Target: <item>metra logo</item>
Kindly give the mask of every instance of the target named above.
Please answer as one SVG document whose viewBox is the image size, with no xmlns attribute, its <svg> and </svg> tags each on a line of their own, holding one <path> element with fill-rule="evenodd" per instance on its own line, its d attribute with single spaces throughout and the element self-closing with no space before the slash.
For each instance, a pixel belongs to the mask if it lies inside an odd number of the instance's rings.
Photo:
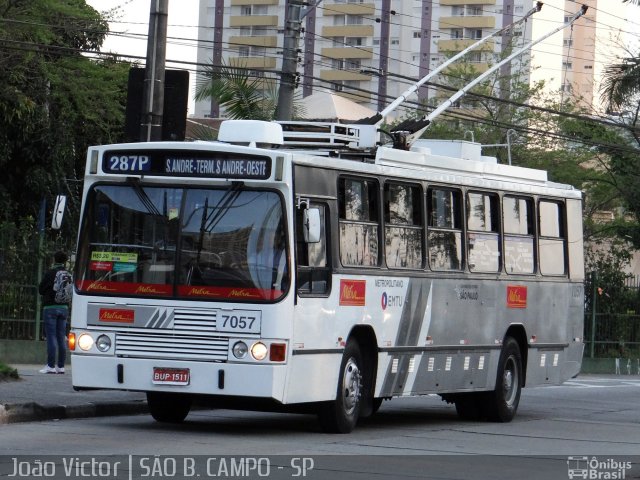
<svg viewBox="0 0 640 480">
<path fill-rule="evenodd" d="M 113 288 L 106 284 L 99 282 L 92 282 L 87 286 L 86 290 L 89 291 L 105 291 L 109 292 L 113 291 L 117 291 L 116 288 Z"/>
<path fill-rule="evenodd" d="M 209 296 L 216 295 L 216 293 L 206 288 L 192 288 L 187 292 L 187 296 L 188 295 Z"/>
<path fill-rule="evenodd" d="M 238 298 L 238 297 L 243 298 L 253 298 L 258 296 L 256 295 L 255 295 L 248 291 L 240 289 L 234 289 L 229 292 L 229 297 Z"/>
<path fill-rule="evenodd" d="M 142 285 L 137 287 L 134 293 L 137 294 L 164 294 L 165 292 L 161 290 L 159 290 L 151 286 L 146 286 Z"/>
<path fill-rule="evenodd" d="M 507 307 L 512 308 L 527 308 L 527 286 L 521 286 L 507 285 Z"/>
<path fill-rule="evenodd" d="M 99 321 L 104 322 L 129 323 L 134 323 L 135 315 L 135 310 L 113 309 L 103 309 L 101 308 L 99 312 Z"/>
<path fill-rule="evenodd" d="M 340 297 L 339 304 L 345 306 L 365 306 L 366 281 L 362 280 L 340 280 Z"/>
</svg>

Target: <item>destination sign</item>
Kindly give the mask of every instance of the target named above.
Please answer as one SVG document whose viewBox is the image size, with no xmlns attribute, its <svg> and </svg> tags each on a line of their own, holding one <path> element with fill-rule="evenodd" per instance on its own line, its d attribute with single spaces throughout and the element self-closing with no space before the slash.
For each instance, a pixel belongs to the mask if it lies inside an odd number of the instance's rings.
<svg viewBox="0 0 640 480">
<path fill-rule="evenodd" d="M 106 151 L 103 157 L 103 169 L 105 173 L 200 177 L 232 179 L 252 179 L 261 180 L 268 179 L 271 174 L 271 158 L 267 156 L 251 156 L 232 153 L 188 150 L 154 150 L 146 151 L 138 150 L 122 151 Z"/>
</svg>

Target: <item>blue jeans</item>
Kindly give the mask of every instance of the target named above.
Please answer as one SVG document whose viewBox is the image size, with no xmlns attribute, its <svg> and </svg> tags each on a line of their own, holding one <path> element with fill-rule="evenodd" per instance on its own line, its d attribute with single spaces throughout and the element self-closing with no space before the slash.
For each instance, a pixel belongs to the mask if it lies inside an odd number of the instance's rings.
<svg viewBox="0 0 640 480">
<path fill-rule="evenodd" d="M 66 327 L 68 315 L 68 307 L 64 306 L 46 306 L 43 310 L 45 332 L 47 344 L 47 365 L 52 368 L 55 367 L 63 368 L 65 364 L 66 352 Z M 56 362 L 56 351 L 57 353 L 57 365 Z"/>
</svg>

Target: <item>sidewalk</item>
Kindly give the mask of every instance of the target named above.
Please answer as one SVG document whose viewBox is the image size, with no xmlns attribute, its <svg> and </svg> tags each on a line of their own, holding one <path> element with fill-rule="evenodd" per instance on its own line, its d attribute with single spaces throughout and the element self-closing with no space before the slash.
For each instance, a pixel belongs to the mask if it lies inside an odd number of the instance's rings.
<svg viewBox="0 0 640 480">
<path fill-rule="evenodd" d="M 0 424 L 30 421 L 117 415 L 128 415 L 148 412 L 145 393 L 104 390 L 74 391 L 72 386 L 70 365 L 67 365 L 66 374 L 39 374 L 42 365 L 12 365 L 19 372 L 20 380 L 14 381 L 0 381 Z"/>
</svg>

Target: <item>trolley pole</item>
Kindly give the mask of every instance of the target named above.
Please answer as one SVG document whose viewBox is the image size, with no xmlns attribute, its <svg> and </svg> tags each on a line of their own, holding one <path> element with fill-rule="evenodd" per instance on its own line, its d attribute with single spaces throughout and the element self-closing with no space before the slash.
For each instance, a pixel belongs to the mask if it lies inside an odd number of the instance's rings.
<svg viewBox="0 0 640 480">
<path fill-rule="evenodd" d="M 168 0 L 151 0 L 146 64 L 143 94 L 143 104 L 141 118 L 140 141 L 146 141 L 161 140 L 162 134 L 165 70 L 168 15 Z"/>
</svg>

